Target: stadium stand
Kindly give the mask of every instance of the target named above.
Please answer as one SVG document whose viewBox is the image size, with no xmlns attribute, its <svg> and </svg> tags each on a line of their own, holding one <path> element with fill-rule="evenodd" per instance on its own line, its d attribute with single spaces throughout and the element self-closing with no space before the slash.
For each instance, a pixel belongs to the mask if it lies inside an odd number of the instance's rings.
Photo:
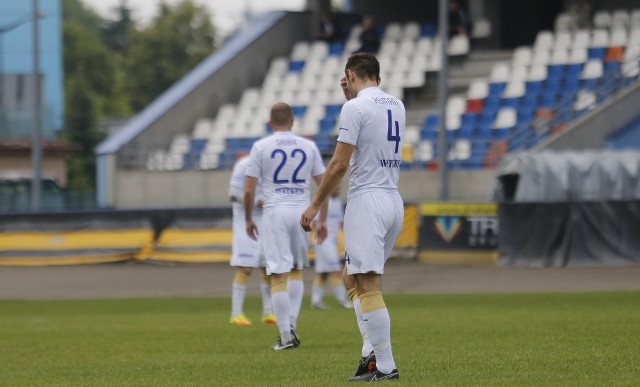
<svg viewBox="0 0 640 387">
<path fill-rule="evenodd" d="M 640 50 L 640 9 L 632 11 L 599 11 L 594 14 L 592 29 L 573 30 L 566 14 L 557 15 L 555 31 L 539 31 L 531 47 L 517 47 L 509 61 L 495 63 L 487 78 L 472 80 L 465 95 L 452 95 L 448 101 L 445 126 L 450 144 L 446 154 L 451 168 L 477 169 L 494 166 L 497 158 L 505 152 L 527 149 L 560 131 L 571 121 L 580 117 L 638 79 Z M 324 41 L 298 41 L 288 55 L 272 60 L 261 86 L 245 89 L 238 103 L 222 105 L 213 119 L 202 119 L 197 121 L 190 136 L 176 133 L 168 149 L 159 149 L 148 154 L 147 169 L 151 171 L 172 171 L 190 169 L 228 169 L 240 154 L 248 152 L 256 139 L 270 132 L 267 123 L 269 107 L 278 100 L 288 101 L 293 107 L 296 120 L 293 132 L 315 140 L 322 152 L 329 155 L 335 143 L 337 121 L 343 98 L 337 83 L 347 56 L 358 47 L 359 26 L 353 26 L 345 43 L 328 43 Z M 408 89 L 425 87 L 427 73 L 439 71 L 441 64 L 439 41 L 432 26 L 411 22 L 406 24 L 390 23 L 384 28 L 381 46 L 378 55 L 382 69 L 383 89 L 401 98 Z M 434 168 L 439 152 L 437 141 L 439 116 L 428 113 L 421 126 L 409 125 L 403 152 L 404 168 Z M 451 58 L 468 56 L 470 50 L 469 38 L 458 35 L 449 42 L 448 53 Z"/>
<path fill-rule="evenodd" d="M 270 133 L 266 123 L 270 106 L 279 99 L 292 103 L 297 116 L 295 132 L 314 139 L 328 157 L 335 143 L 337 121 L 344 98 L 337 84 L 347 55 L 358 47 L 359 25 L 350 28 L 343 43 L 317 43 L 307 27 L 313 15 L 306 13 L 278 13 L 265 16 L 237 36 L 193 70 L 97 148 L 99 203 L 126 207 L 158 205 L 177 202 L 181 205 L 224 203 L 226 197 L 217 190 L 237 156 L 248 151 L 255 139 Z M 629 100 L 640 92 L 638 59 L 640 55 L 640 10 L 627 11 L 627 19 L 619 11 L 613 23 L 613 11 L 595 12 L 590 29 L 578 29 L 564 14 L 557 17 L 554 31 L 540 31 L 527 43 L 524 31 L 517 41 L 530 44 L 508 50 L 499 48 L 504 33 L 495 19 L 495 32 L 484 43 L 472 40 L 472 45 L 449 42 L 449 89 L 450 100 L 444 117 L 448 142 L 446 150 L 453 197 L 467 201 L 488 198 L 498 163 L 505 153 L 560 146 L 589 148 L 609 146 L 609 138 L 623 129 L 627 134 L 615 138 L 620 145 L 637 130 L 636 111 Z M 403 99 L 407 108 L 407 126 L 402 154 L 403 193 L 413 200 L 438 197 L 435 182 L 440 154 L 438 139 L 440 117 L 435 113 L 437 97 L 435 80 L 442 64 L 437 28 L 432 22 L 390 23 L 380 29 L 382 40 L 378 56 L 383 66 L 382 87 Z M 621 104 L 623 98 L 626 112 L 623 118 L 610 106 Z M 198 193 L 183 193 L 181 186 L 198 186 Z M 595 21 L 604 13 L 609 17 L 604 26 Z M 342 26 L 358 22 L 355 18 Z"/>
<path fill-rule="evenodd" d="M 346 59 L 359 45 L 360 26 L 354 26 L 344 43 L 328 43 L 324 41 L 299 41 L 293 47 L 288 57 L 279 57 L 272 60 L 260 87 L 245 89 L 237 104 L 226 104 L 221 107 L 213 119 L 202 118 L 196 122 L 190 135 L 176 134 L 167 149 L 157 149 L 149 153 L 146 165 L 148 171 L 170 171 L 194 169 L 228 169 L 239 155 L 248 152 L 256 139 L 269 133 L 268 116 L 270 106 L 280 100 L 290 103 L 293 108 L 296 122 L 293 129 L 295 133 L 315 140 L 322 152 L 329 154 L 334 146 L 337 133 L 337 121 L 344 98 L 338 84 Z M 401 98 L 406 89 L 420 88 L 425 85 L 427 72 L 439 71 L 441 59 L 439 53 L 440 42 L 435 36 L 435 29 L 415 22 L 402 24 L 394 22 L 386 26 L 378 55 L 382 70 L 381 78 L 385 80 L 383 86 L 390 93 Z M 411 166 L 415 160 L 415 151 L 420 143 L 419 128 L 409 128 L 412 134 L 403 152 L 403 159 Z M 458 37 L 449 43 L 448 50 L 450 57 L 462 57 L 470 52 L 470 46 L 468 37 Z M 457 114 L 464 110 L 465 102 L 462 98 L 451 101 Z M 429 145 L 422 144 L 420 149 L 428 149 Z M 426 157 L 429 153 L 421 152 L 420 156 Z"/>
<path fill-rule="evenodd" d="M 594 14 L 594 29 L 573 31 L 565 13 L 559 15 L 556 22 L 556 31 L 540 31 L 531 47 L 519 47 L 514 50 L 511 61 L 495 63 L 487 79 L 475 79 L 470 84 L 466 95 L 467 109 L 460 110 L 451 106 L 458 106 L 458 96 L 451 96 L 447 109 L 446 124 L 448 137 L 451 141 L 448 157 L 451 167 L 479 168 L 496 165 L 496 158 L 508 151 L 512 152 L 527 149 L 560 132 L 572 121 L 579 118 L 638 80 L 640 51 L 640 9 L 629 12 L 620 9 L 613 12 L 599 11 Z M 431 162 L 438 152 L 436 140 L 439 119 L 437 115 L 430 114 L 426 116 L 421 129 L 421 148 L 430 150 L 414 160 L 421 163 Z"/>
</svg>

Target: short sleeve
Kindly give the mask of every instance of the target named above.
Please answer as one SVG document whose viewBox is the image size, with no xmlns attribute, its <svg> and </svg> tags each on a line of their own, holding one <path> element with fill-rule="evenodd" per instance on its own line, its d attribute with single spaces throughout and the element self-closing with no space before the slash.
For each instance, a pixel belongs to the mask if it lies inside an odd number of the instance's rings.
<svg viewBox="0 0 640 387">
<path fill-rule="evenodd" d="M 360 129 L 362 126 L 362 115 L 357 106 L 352 100 L 344 104 L 340 116 L 338 141 L 356 146 Z"/>
<path fill-rule="evenodd" d="M 252 177 L 257 178 L 261 178 L 261 168 L 260 151 L 257 144 L 253 144 L 249 157 L 249 161 L 245 171 L 246 175 Z"/>
<path fill-rule="evenodd" d="M 322 161 L 322 158 L 319 150 L 316 144 L 312 143 L 313 150 L 314 156 L 312 171 L 311 172 L 312 176 L 318 176 L 324 173 L 325 171 L 325 167 Z"/>
</svg>

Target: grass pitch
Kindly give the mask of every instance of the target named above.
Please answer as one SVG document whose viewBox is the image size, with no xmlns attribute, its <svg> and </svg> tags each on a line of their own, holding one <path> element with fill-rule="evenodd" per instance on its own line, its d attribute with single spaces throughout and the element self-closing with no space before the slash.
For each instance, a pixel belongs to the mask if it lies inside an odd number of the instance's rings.
<svg viewBox="0 0 640 387">
<path fill-rule="evenodd" d="M 247 299 L 246 314 L 255 321 L 253 326 L 237 327 L 228 325 L 229 299 L 196 298 L 29 302 L 0 300 L 0 385 L 25 385 L 97 386 L 106 385 L 153 386 L 164 385 L 219 386 L 325 386 L 344 385 L 357 364 L 361 342 L 352 311 L 335 308 L 327 311 L 312 310 L 306 298 L 298 325 L 303 345 L 295 350 L 276 352 L 269 349 L 277 337 L 276 327 L 259 324 L 260 302 L 256 297 Z M 636 292 L 600 293 L 478 295 L 387 295 L 385 299 L 392 317 L 392 341 L 401 379 L 396 385 L 417 386 L 479 386 L 566 386 L 637 385 L 640 378 L 640 293 Z"/>
</svg>

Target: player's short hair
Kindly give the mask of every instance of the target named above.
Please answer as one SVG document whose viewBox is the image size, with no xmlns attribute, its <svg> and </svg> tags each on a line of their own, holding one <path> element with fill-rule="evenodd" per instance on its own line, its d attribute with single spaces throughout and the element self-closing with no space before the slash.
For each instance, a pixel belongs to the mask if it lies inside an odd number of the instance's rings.
<svg viewBox="0 0 640 387">
<path fill-rule="evenodd" d="M 284 102 L 278 102 L 272 106 L 270 114 L 270 121 L 272 125 L 279 126 L 287 126 L 293 122 L 293 112 L 291 106 Z"/>
<path fill-rule="evenodd" d="M 347 69 L 354 71 L 358 78 L 375 80 L 379 82 L 380 78 L 380 65 L 375 55 L 365 52 L 353 53 L 350 57 L 349 57 L 345 66 L 345 73 Z"/>
</svg>

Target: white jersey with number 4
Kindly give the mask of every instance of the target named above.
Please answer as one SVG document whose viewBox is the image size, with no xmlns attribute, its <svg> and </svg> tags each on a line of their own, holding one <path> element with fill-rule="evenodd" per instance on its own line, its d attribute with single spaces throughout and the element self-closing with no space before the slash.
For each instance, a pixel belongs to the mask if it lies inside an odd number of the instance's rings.
<svg viewBox="0 0 640 387">
<path fill-rule="evenodd" d="M 360 193 L 376 191 L 397 192 L 406 118 L 404 105 L 401 101 L 390 95 L 385 93 L 379 87 L 372 87 L 361 90 L 356 97 L 346 102 L 341 110 L 338 141 L 356 146 L 350 161 L 351 171 L 349 184 L 348 199 Z"/>
<path fill-rule="evenodd" d="M 262 191 L 265 209 L 276 207 L 306 207 L 310 201 L 310 178 L 323 174 L 325 170 L 319 150 L 314 142 L 295 135 L 288 132 L 275 132 L 271 135 L 254 143 L 250 155 L 250 161 L 245 172 L 249 176 L 261 179 L 262 183 Z"/>
</svg>

